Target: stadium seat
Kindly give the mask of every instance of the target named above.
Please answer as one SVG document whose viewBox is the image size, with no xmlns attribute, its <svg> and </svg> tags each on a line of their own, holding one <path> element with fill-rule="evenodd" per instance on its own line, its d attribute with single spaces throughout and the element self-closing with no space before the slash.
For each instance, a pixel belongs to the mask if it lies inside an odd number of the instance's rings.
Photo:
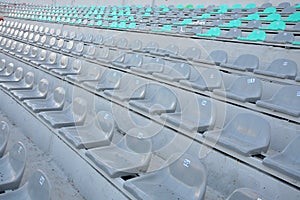
<svg viewBox="0 0 300 200">
<path fill-rule="evenodd" d="M 221 36 L 217 36 L 217 38 L 233 39 L 237 39 L 237 38 L 242 36 L 242 32 L 241 30 L 236 28 L 233 28 L 231 29 L 227 32 L 224 34 L 219 35 Z"/>
<path fill-rule="evenodd" d="M 143 60 L 143 56 L 141 54 L 135 53 L 124 53 L 113 61 L 112 62 L 111 64 L 117 67 L 127 69 L 125 68 L 136 67 L 140 67 L 142 64 Z"/>
<path fill-rule="evenodd" d="M 297 180 L 300 178 L 300 172 L 299 165 L 300 161 L 299 160 L 299 156 L 297 155 L 297 151 L 299 147 L 300 141 L 300 136 L 298 136 L 290 142 L 283 151 L 277 154 L 271 155 L 264 158 L 263 163 L 265 165 L 291 177 Z"/>
<path fill-rule="evenodd" d="M 83 61 L 80 59 L 71 59 L 65 67 L 63 67 L 51 69 L 51 72 L 55 73 L 62 76 L 71 75 L 77 75 L 81 70 L 84 65 Z M 73 57 L 68 57 L 71 58 Z"/>
<path fill-rule="evenodd" d="M 205 63 L 218 65 L 218 66 L 227 62 L 228 58 L 228 57 L 227 53 L 223 50 L 213 50 L 206 59 L 202 59 L 198 61 L 203 62 Z"/>
<path fill-rule="evenodd" d="M 7 67 L 11 66 L 10 64 L 5 68 L 7 68 L 6 72 L 8 73 L 6 74 L 0 74 L 0 84 L 6 83 L 11 82 L 9 83 L 16 82 L 20 82 L 23 78 L 24 74 L 23 69 L 22 67 L 17 67 L 13 73 L 10 73 L 9 70 L 11 70 Z"/>
<path fill-rule="evenodd" d="M 300 86 L 298 85 L 287 85 L 289 86 L 284 86 L 280 89 L 273 95 L 271 99 L 265 100 L 260 100 L 256 102 L 256 105 L 262 107 L 269 109 L 273 111 L 277 111 L 283 113 L 293 116 L 298 117 L 300 116 L 300 97 L 299 99 L 300 93 Z"/>
<path fill-rule="evenodd" d="M 70 105 L 64 109 L 60 111 L 45 111 L 38 114 L 42 118 L 50 125 L 54 128 L 59 128 L 69 126 L 74 126 L 81 125 L 83 124 L 87 114 L 87 103 L 85 99 L 79 97 L 75 97 Z"/>
<path fill-rule="evenodd" d="M 119 88 L 120 82 L 121 79 L 124 74 L 124 73 L 114 70 L 110 69 L 106 69 L 100 79 L 97 81 L 85 81 L 83 84 L 88 87 L 92 89 L 94 89 L 98 91 L 107 90 L 112 90 L 118 88 Z"/>
<path fill-rule="evenodd" d="M 258 79 L 254 77 L 246 76 L 241 76 L 234 80 L 230 86 L 224 90 L 222 89 L 217 89 L 213 90 L 213 93 L 222 96 L 239 101 L 244 102 L 255 102 L 261 98 L 262 94 L 262 82 Z"/>
<path fill-rule="evenodd" d="M 112 97 L 113 98 L 123 101 L 133 100 L 140 99 L 144 98 L 146 87 L 146 83 L 145 79 L 140 78 L 132 75 L 127 74 L 123 76 L 120 81 L 120 86 L 118 89 L 110 90 L 105 90 L 104 93 L 105 94 Z"/>
<path fill-rule="evenodd" d="M 137 199 L 181 199 L 200 200 L 204 199 L 206 189 L 207 179 L 207 173 L 205 167 L 197 157 L 185 153 L 179 157 L 175 155 L 169 159 L 169 164 L 158 170 L 126 181 L 123 186 L 127 190 Z"/>
<path fill-rule="evenodd" d="M 209 99 L 202 98 L 193 94 L 181 94 L 184 96 L 178 97 L 181 108 L 176 110 L 174 113 L 165 113 L 161 115 L 161 118 L 174 125 L 182 128 L 186 130 L 191 131 L 203 132 L 214 125 L 215 115 L 215 111 L 212 103 Z"/>
<path fill-rule="evenodd" d="M 0 159 L 1 159 L 5 151 L 9 138 L 10 133 L 8 124 L 4 121 L 0 121 Z"/>
<path fill-rule="evenodd" d="M 1 158 L 0 159 L 0 177 L 1 175 L 0 184 L 0 191 L 2 192 L 6 190 L 13 190 L 18 188 L 21 182 L 21 181 L 24 171 L 26 163 L 26 150 L 24 146 L 21 142 L 17 142 L 19 143 L 14 144 L 10 150 Z"/>
<path fill-rule="evenodd" d="M 63 107 L 65 102 L 65 90 L 61 87 L 57 87 L 50 96 L 48 94 L 46 99 L 32 99 L 24 100 L 24 104 L 31 109 L 34 113 L 45 111 L 53 111 L 62 110 Z"/>
<path fill-rule="evenodd" d="M 181 62 L 177 62 L 171 64 L 165 65 L 163 71 L 158 73 L 159 72 L 154 72 L 152 75 L 155 77 L 163 79 L 174 82 L 175 81 L 183 80 L 184 79 L 188 79 L 190 75 L 190 71 L 192 66 L 190 64 Z"/>
<path fill-rule="evenodd" d="M 48 91 L 49 87 L 49 83 L 48 80 L 43 78 L 44 79 L 41 79 L 37 85 L 33 85 L 35 86 L 31 89 L 29 90 L 13 90 L 12 93 L 15 97 L 22 101 L 28 99 L 42 99 L 46 98 Z"/>
<path fill-rule="evenodd" d="M 141 73 L 149 74 L 157 72 L 162 72 L 164 68 L 165 64 L 165 60 L 161 58 L 153 58 L 149 59 L 144 59 L 143 64 L 139 67 L 131 67 L 130 70 Z"/>
<path fill-rule="evenodd" d="M 46 200 L 50 200 L 51 198 L 51 187 L 47 177 L 45 175 L 42 171 L 38 170 L 27 180 L 24 185 L 17 189 L 12 191 L 8 191 L 2 194 L 0 194 L 0 200 L 13 200 L 24 199 L 37 200 L 41 199 Z"/>
<path fill-rule="evenodd" d="M 293 43 L 295 38 L 293 33 L 285 32 L 279 32 L 279 33 L 274 36 L 274 37 L 270 39 L 266 39 L 265 42 L 276 43 L 284 44 L 289 43 Z"/>
<path fill-rule="evenodd" d="M 252 41 L 264 41 L 266 37 L 266 33 L 264 31 L 258 30 L 254 30 L 246 37 L 240 37 L 236 38 L 239 40 Z"/>
<path fill-rule="evenodd" d="M 222 79 L 222 75 L 218 70 L 214 69 L 207 69 L 201 73 L 198 71 L 194 70 L 194 68 L 192 68 L 190 78 L 187 80 L 180 80 L 180 84 L 196 89 L 203 90 L 211 90 L 222 87 L 221 86 L 223 81 Z"/>
<path fill-rule="evenodd" d="M 255 114 L 245 113 L 239 113 L 227 123 L 223 129 L 219 130 L 208 131 L 204 133 L 204 137 L 209 140 L 216 142 L 220 145 L 232 150 L 242 155 L 247 156 L 255 155 L 260 154 L 267 151 L 268 149 L 271 137 L 271 132 L 269 122 L 261 117 Z"/>
<path fill-rule="evenodd" d="M 102 146 L 106 146 L 109 145 L 111 140 L 113 136 L 113 134 L 116 128 L 115 123 L 113 117 L 111 113 L 106 111 L 99 111 L 94 117 L 91 122 L 86 122 L 83 126 L 69 127 L 64 127 L 60 129 L 59 128 L 59 133 L 64 136 L 67 141 L 68 141 L 78 149 L 82 149 L 84 148 L 88 149 Z"/>
<path fill-rule="evenodd" d="M 32 72 L 27 72 L 22 80 L 21 80 L 17 82 L 10 82 L 0 83 L 0 86 L 7 90 L 27 90 L 32 88 L 34 83 L 35 78 L 34 77 L 34 73 Z"/>
<path fill-rule="evenodd" d="M 284 78 L 289 79 L 295 79 L 295 78 L 297 74 L 297 70 L 298 66 L 297 65 L 294 61 L 287 59 L 286 59 L 280 58 L 282 59 L 277 59 L 272 62 L 269 66 L 264 69 L 258 69 L 254 70 L 254 73 L 259 74 L 265 75 L 267 76 L 276 77 L 284 79 Z"/>
<path fill-rule="evenodd" d="M 132 106 L 151 114 L 161 114 L 167 112 L 174 112 L 176 108 L 177 104 L 177 99 L 174 93 L 169 89 L 163 86 L 156 84 L 151 84 L 149 83 L 146 87 L 146 89 L 145 94 L 143 99 L 134 100 L 130 100 L 129 103 Z"/>
<path fill-rule="evenodd" d="M 145 172 L 148 168 L 151 157 L 151 147 L 152 147 L 150 139 L 143 137 L 143 133 L 138 133 L 138 135 L 132 133 L 128 133 L 116 144 L 112 144 L 105 147 L 101 147 L 90 149 L 86 151 L 86 156 L 100 168 L 111 177 L 114 178 L 122 176 L 136 174 L 136 173 Z"/>
<path fill-rule="evenodd" d="M 88 62 L 83 62 L 85 63 L 85 67 L 83 68 L 81 68 L 80 72 L 77 74 L 75 74 L 67 75 L 66 78 L 72 81 L 74 81 L 78 83 L 81 83 L 87 81 L 98 81 L 101 76 L 104 69 L 96 64 Z"/>
<path fill-rule="evenodd" d="M 259 60 L 257 56 L 250 54 L 243 54 L 239 56 L 232 64 L 228 63 L 221 64 L 221 67 L 223 67 L 240 70 L 245 71 L 253 71 L 253 70 L 258 68 L 259 64 Z"/>
<path fill-rule="evenodd" d="M 271 22 L 267 27 L 262 26 L 261 28 L 260 26 L 260 29 L 265 30 L 285 30 L 286 25 L 285 22 L 281 21 L 275 21 Z"/>
</svg>

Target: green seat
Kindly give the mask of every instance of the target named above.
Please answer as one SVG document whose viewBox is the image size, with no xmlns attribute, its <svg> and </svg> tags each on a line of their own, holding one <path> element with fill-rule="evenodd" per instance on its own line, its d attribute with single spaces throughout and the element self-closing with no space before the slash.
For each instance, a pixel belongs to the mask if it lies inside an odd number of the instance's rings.
<svg viewBox="0 0 300 200">
<path fill-rule="evenodd" d="M 181 4 L 180 4 L 175 7 L 179 10 L 183 10 L 184 8 L 185 7 Z"/>
<path fill-rule="evenodd" d="M 241 26 L 241 24 L 242 24 L 240 20 L 236 19 L 238 20 L 232 20 L 228 23 L 223 25 L 219 25 L 219 27 L 226 28 L 235 28 Z"/>
<path fill-rule="evenodd" d="M 100 20 L 96 22 L 95 25 L 96 26 L 102 26 L 102 20 Z"/>
<path fill-rule="evenodd" d="M 186 4 L 186 8 L 190 10 L 193 10 L 194 8 L 192 4 L 188 4 L 187 6 Z"/>
<path fill-rule="evenodd" d="M 235 4 L 233 5 L 232 5 L 231 9 L 235 9 L 242 8 L 242 5 L 240 4 Z"/>
<path fill-rule="evenodd" d="M 130 29 L 136 29 L 136 24 L 137 23 L 133 22 L 129 24 L 128 27 Z"/>
<path fill-rule="evenodd" d="M 281 19 L 281 15 L 277 13 L 273 13 L 269 15 L 263 20 L 268 21 L 280 21 Z"/>
<path fill-rule="evenodd" d="M 296 45 L 300 45 L 300 41 L 295 41 L 291 44 Z"/>
<path fill-rule="evenodd" d="M 207 37 L 216 37 L 220 35 L 221 33 L 221 32 L 220 28 L 216 27 L 212 28 L 210 28 L 207 32 L 203 34 L 199 33 L 195 34 L 198 36 Z"/>
<path fill-rule="evenodd" d="M 288 16 L 289 17 L 285 20 L 283 21 L 292 22 L 299 22 L 300 20 L 300 12 L 295 12 L 297 13 L 294 13 Z"/>
<path fill-rule="evenodd" d="M 264 41 L 266 37 L 266 33 L 264 31 L 260 30 L 256 30 L 252 31 L 247 37 L 239 37 L 236 39 L 241 40 L 257 41 Z"/>
<path fill-rule="evenodd" d="M 275 21 L 271 23 L 266 27 L 260 27 L 260 29 L 267 30 L 285 30 L 286 25 L 285 22 L 281 21 Z"/>
<path fill-rule="evenodd" d="M 260 15 L 258 13 L 254 13 L 252 14 L 251 14 L 246 17 L 239 19 L 242 20 L 250 20 L 248 21 L 255 20 L 260 20 Z"/>
<path fill-rule="evenodd" d="M 258 13 L 263 14 L 267 14 L 276 13 L 276 8 L 272 7 L 267 7 L 269 8 L 265 8 L 264 11 Z"/>
</svg>

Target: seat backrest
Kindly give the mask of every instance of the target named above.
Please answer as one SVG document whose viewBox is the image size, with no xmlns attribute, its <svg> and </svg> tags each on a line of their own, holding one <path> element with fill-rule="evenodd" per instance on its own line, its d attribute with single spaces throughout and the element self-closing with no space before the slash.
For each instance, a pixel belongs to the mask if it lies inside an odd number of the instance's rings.
<svg viewBox="0 0 300 200">
<path fill-rule="evenodd" d="M 179 47 L 178 46 L 174 44 L 172 44 L 168 45 L 165 49 L 168 53 L 174 54 L 178 54 L 179 50 Z"/>
<path fill-rule="evenodd" d="M 271 98 L 274 104 L 280 105 L 282 106 L 292 108 L 290 109 L 300 108 L 300 86 L 298 85 L 289 85 L 281 88 L 278 92 L 274 94 L 272 98 Z"/>
<path fill-rule="evenodd" d="M 9 128 L 8 124 L 4 121 L 0 121 L 0 158 L 2 157 L 6 147 L 9 137 Z"/>
<path fill-rule="evenodd" d="M 132 129 L 128 131 L 128 133 L 123 137 L 125 147 L 129 149 L 127 150 L 131 150 L 137 153 L 151 153 L 152 146 L 151 139 L 146 136 L 145 135 L 145 134 L 137 129 Z"/>
<path fill-rule="evenodd" d="M 83 118 L 85 118 L 87 111 L 87 101 L 84 99 L 80 97 L 75 97 L 72 104 L 73 114 L 78 117 Z"/>
<path fill-rule="evenodd" d="M 83 64 L 81 59 L 77 59 L 73 60 L 72 66 L 71 66 L 73 71 L 75 72 L 79 72 L 81 69 Z"/>
<path fill-rule="evenodd" d="M 60 58 L 59 65 L 61 68 L 67 68 L 67 67 L 69 63 L 69 57 L 64 55 L 63 54 Z"/>
<path fill-rule="evenodd" d="M 106 111 L 101 111 L 97 113 L 95 121 L 98 128 L 104 133 L 107 138 L 111 138 L 116 127 L 113 115 L 110 112 Z"/>
<path fill-rule="evenodd" d="M 62 87 L 58 87 L 54 90 L 53 95 L 53 99 L 56 104 L 56 105 L 61 106 L 64 104 L 65 100 L 65 96 L 66 92 L 65 91 Z"/>
<path fill-rule="evenodd" d="M 233 92 L 238 94 L 248 95 L 252 96 L 261 97 L 262 93 L 262 84 L 260 80 L 254 77 L 246 76 L 242 76 L 238 78 L 237 78 L 231 85 L 229 90 Z"/>
<path fill-rule="evenodd" d="M 27 185 L 26 189 L 30 198 L 30 199 L 35 200 L 42 200 L 40 199 L 46 200 L 50 200 L 51 198 L 51 186 L 46 175 L 40 170 L 36 170 L 38 171 L 34 172 L 27 182 L 26 187 Z"/>
<path fill-rule="evenodd" d="M 6 67 L 6 75 L 12 75 L 14 73 L 15 69 L 14 64 L 13 63 L 9 63 Z"/>
<path fill-rule="evenodd" d="M 199 59 L 201 55 L 201 50 L 199 48 L 195 47 L 190 47 L 188 48 L 187 48 L 183 54 L 183 56 L 184 56 L 189 59 Z"/>
<path fill-rule="evenodd" d="M 128 40 L 125 38 L 121 38 L 119 39 L 118 39 L 116 43 L 116 47 L 121 48 L 126 48 L 128 44 Z"/>
<path fill-rule="evenodd" d="M 218 70 L 214 69 L 208 69 L 204 71 L 201 74 L 209 90 L 216 88 L 220 88 L 222 84 L 223 80 L 222 75 Z"/>
<path fill-rule="evenodd" d="M 262 195 L 258 194 L 256 191 L 249 188 L 239 188 L 235 190 L 226 200 L 257 200 L 261 199 L 262 200 L 266 198 L 262 197 Z"/>
<path fill-rule="evenodd" d="M 53 64 L 57 63 L 57 53 L 53 52 L 51 52 L 48 57 L 48 62 L 49 64 Z"/>
<path fill-rule="evenodd" d="M 83 52 L 84 47 L 84 43 L 82 42 L 80 42 L 76 44 L 75 51 L 78 52 Z"/>
<path fill-rule="evenodd" d="M 44 95 L 48 93 L 49 87 L 49 83 L 47 79 L 44 78 L 40 80 L 38 84 L 38 90 L 42 96 L 43 95 Z"/>
<path fill-rule="evenodd" d="M 181 187 L 184 191 L 176 191 L 180 193 L 184 193 L 188 192 L 188 194 L 184 194 L 183 196 L 189 195 L 188 199 L 201 199 L 204 197 L 207 180 L 207 175 L 205 167 L 197 157 L 198 156 L 191 156 L 190 154 L 184 153 L 186 154 L 181 155 L 178 159 L 172 162 L 172 160 L 168 167 L 168 171 L 172 177 L 174 177 L 176 181 L 176 183 L 178 183 L 182 186 L 174 185 L 170 185 L 170 187 L 173 187 L 179 190 L 180 190 Z M 170 159 L 175 159 L 173 158 L 179 155 L 173 155 Z M 193 188 L 191 192 L 191 190 L 185 191 L 188 189 L 186 188 Z"/>
<path fill-rule="evenodd" d="M 209 55 L 208 59 L 213 61 L 214 62 L 216 63 L 214 64 L 220 65 L 222 63 L 226 63 L 228 58 L 228 57 L 227 53 L 223 50 L 215 50 L 213 51 L 212 51 Z"/>
<path fill-rule="evenodd" d="M 293 33 L 287 32 L 282 32 L 278 33 L 277 35 L 275 35 L 273 39 L 276 41 L 283 42 L 284 42 L 287 43 L 285 42 L 291 43 L 293 42 L 295 38 Z"/>
<path fill-rule="evenodd" d="M 159 48 L 159 44 L 156 42 L 152 41 L 148 43 L 147 43 L 144 48 L 144 49 L 154 51 L 158 49 Z"/>
<path fill-rule="evenodd" d="M 6 61 L 3 57 L 0 61 L 0 72 L 4 70 L 6 67 Z"/>
<path fill-rule="evenodd" d="M 244 69 L 252 70 L 258 68 L 259 64 L 259 60 L 257 56 L 250 54 L 242 54 L 244 55 L 240 55 L 234 62 L 234 65 L 238 66 Z"/>
<path fill-rule="evenodd" d="M 13 145 L 13 146 L 9 151 L 8 153 L 9 159 L 10 164 L 12 168 L 18 175 L 18 176 L 23 173 L 25 167 L 26 161 L 26 150 L 24 146 L 21 142 L 17 142 L 19 143 Z"/>
<path fill-rule="evenodd" d="M 279 3 L 278 6 L 279 8 L 283 8 L 290 7 L 291 6 L 290 2 L 281 2 L 283 3 Z"/>
<path fill-rule="evenodd" d="M 84 41 L 88 42 L 92 42 L 94 36 L 92 35 L 94 34 L 89 33 L 87 34 L 86 35 L 84 39 Z M 76 37 L 78 41 L 78 39 L 80 40 L 83 38 L 79 38 L 77 37 L 79 36 Z M 83 35 L 81 32 L 82 36 L 83 37 Z"/>
<path fill-rule="evenodd" d="M 226 33 L 226 37 L 227 36 L 231 38 L 236 38 L 242 36 L 242 31 L 240 29 L 234 28 L 232 29 L 231 29 Z"/>
<path fill-rule="evenodd" d="M 34 78 L 34 73 L 32 72 L 28 72 L 25 74 L 24 81 L 25 79 L 25 83 L 28 87 L 31 86 L 29 87 L 33 86 L 35 77 Z"/>
<path fill-rule="evenodd" d="M 177 103 L 177 99 L 174 93 L 169 89 L 163 86 L 157 86 L 159 85 L 155 86 L 158 87 L 155 93 L 152 94 L 152 98 L 151 99 L 152 103 L 157 104 L 155 103 L 169 107 L 175 107 Z"/>
<path fill-rule="evenodd" d="M 21 67 L 17 67 L 14 73 L 15 80 L 19 80 L 18 81 L 22 79 L 24 74 L 23 72 L 23 68 Z"/>
<path fill-rule="evenodd" d="M 268 121 L 261 117 L 255 114 L 247 113 L 239 113 L 225 126 L 226 134 L 229 134 L 231 138 L 232 137 L 244 142 L 249 143 L 251 143 L 257 145 L 262 144 L 264 145 L 269 143 L 271 135 L 271 131 L 270 126 Z"/>
<path fill-rule="evenodd" d="M 298 156 L 300 141 L 300 136 L 298 136 L 290 142 L 285 148 L 282 152 L 281 154 L 282 154 L 289 160 L 298 164 L 299 166 L 300 162 L 300 157 Z"/>
<path fill-rule="evenodd" d="M 118 85 L 122 77 L 123 73 L 115 70 L 106 70 L 103 75 L 102 77 L 104 77 L 104 82 L 110 84 L 114 84 Z"/>
<path fill-rule="evenodd" d="M 103 43 L 103 39 L 104 39 L 102 35 L 100 34 L 99 34 L 94 38 L 93 43 L 96 44 L 102 44 Z"/>
<path fill-rule="evenodd" d="M 270 71 L 275 73 L 287 75 L 287 76 L 295 78 L 297 74 L 297 70 L 298 66 L 297 66 L 296 62 L 293 61 L 289 59 L 285 59 L 281 58 L 282 59 L 277 59 L 272 62 L 266 69 L 266 71 Z"/>
<path fill-rule="evenodd" d="M 140 50 L 142 47 L 142 41 L 138 39 L 137 39 L 135 40 L 134 40 L 129 44 L 129 48 L 133 50 Z"/>
<path fill-rule="evenodd" d="M 187 63 L 178 62 L 173 66 L 172 67 L 172 74 L 179 75 L 179 73 L 182 77 L 183 78 L 187 79 L 189 78 L 191 69 L 190 70 L 191 66 L 191 65 Z"/>
<path fill-rule="evenodd" d="M 251 32 L 248 36 L 248 38 L 252 39 L 261 40 L 265 40 L 266 36 L 266 33 L 263 31 L 259 30 L 255 30 Z"/>
</svg>

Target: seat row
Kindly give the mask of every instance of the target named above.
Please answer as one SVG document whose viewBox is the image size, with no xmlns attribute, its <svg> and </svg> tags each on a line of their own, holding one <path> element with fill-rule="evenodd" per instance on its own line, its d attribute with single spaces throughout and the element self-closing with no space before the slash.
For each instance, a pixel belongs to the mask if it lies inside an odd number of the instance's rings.
<svg viewBox="0 0 300 200">
<path fill-rule="evenodd" d="M 114 120 L 119 118 L 106 110 L 110 105 L 105 106 L 104 102 L 99 103 L 103 110 L 98 112 L 94 118 L 88 118 L 87 102 L 82 96 L 88 97 L 84 94 L 80 97 L 76 97 L 70 102 L 66 102 L 65 92 L 62 87 L 57 87 L 52 94 L 41 96 L 42 91 L 39 93 L 33 92 L 34 88 L 30 90 L 25 88 L 16 90 L 11 89 L 12 94 L 23 101 L 32 111 L 36 113 L 51 126 L 59 129 L 59 133 L 76 147 L 80 149 L 84 148 L 87 149 L 86 154 L 94 163 L 112 177 L 117 177 L 125 175 L 139 173 L 145 171 L 149 165 L 150 160 L 150 152 L 155 152 L 167 144 L 161 143 L 157 144 L 161 137 L 165 137 L 170 134 L 174 136 L 173 132 L 165 128 L 154 129 L 161 131 L 156 136 L 152 136 L 153 144 L 149 141 L 149 137 L 145 131 L 141 129 L 133 129 L 128 125 L 128 120 L 122 118 L 123 123 Z M 219 144 L 246 156 L 252 155 L 256 155 L 267 150 L 270 142 L 270 128 L 267 121 L 255 114 L 250 114 L 242 113 L 236 115 L 222 130 L 205 132 L 204 137 L 214 141 L 216 135 L 221 134 L 221 139 L 217 140 Z M 293 167 L 286 170 L 287 162 L 292 162 L 280 157 L 292 156 L 293 149 L 298 140 L 292 140 L 291 144 L 287 146 L 285 150 L 277 156 L 266 156 L 266 163 L 274 157 L 275 164 L 269 164 L 273 169 L 283 164 L 285 167 L 276 170 L 293 177 L 297 177 L 297 173 L 293 173 Z M 169 122 L 177 124 L 181 119 L 180 113 L 166 113 L 165 118 Z M 139 191 L 135 188 L 131 189 L 131 183 L 135 183 L 136 178 L 124 183 L 124 187 L 134 194 L 138 196 Z M 147 85 L 152 91 L 156 87 L 158 98 L 167 92 L 166 88 L 160 87 L 153 85 Z M 141 176 L 142 180 L 151 175 L 160 176 L 166 173 L 166 168 L 161 170 Z M 186 113 L 189 119 L 185 118 L 180 121 L 187 127 L 191 121 L 189 117 L 196 118 L 193 113 Z M 205 108 L 211 103 L 203 98 L 198 100 L 198 106 Z M 116 138 L 116 132 L 120 127 L 127 135 L 119 140 Z M 154 106 L 150 112 L 160 113 L 167 111 L 162 111 L 160 106 Z M 258 133 L 253 137 L 258 138 L 253 141 L 254 138 L 249 138 L 248 131 Z M 201 196 L 205 190 L 205 179 L 201 183 Z M 255 125 L 249 126 L 248 122 L 249 118 L 253 118 L 252 120 Z M 46 83 L 45 79 L 40 81 L 39 88 L 42 89 L 42 85 Z M 202 118 L 200 123 L 206 115 L 204 110 L 200 112 Z M 249 127 L 240 133 L 240 126 Z M 183 155 L 184 160 L 191 158 L 187 155 Z M 172 187 L 168 181 L 164 186 L 167 187 Z M 180 173 L 166 175 L 168 176 L 176 176 Z M 124 162 L 120 161 L 120 157 L 125 158 Z M 183 179 L 180 179 L 184 185 L 187 184 Z M 185 108 L 182 108 L 182 112 L 187 112 Z M 201 176 L 206 176 L 205 170 Z M 120 108 L 115 109 L 120 113 Z M 177 162 L 182 162 L 180 157 Z M 246 142 L 247 148 L 244 147 Z M 159 102 L 161 106 L 163 102 Z M 116 157 L 112 155 L 120 155 Z"/>
</svg>

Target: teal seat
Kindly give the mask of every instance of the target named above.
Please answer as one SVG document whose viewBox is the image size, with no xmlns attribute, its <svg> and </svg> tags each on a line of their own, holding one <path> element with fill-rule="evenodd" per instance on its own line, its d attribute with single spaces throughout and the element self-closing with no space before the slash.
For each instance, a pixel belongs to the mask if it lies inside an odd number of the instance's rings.
<svg viewBox="0 0 300 200">
<path fill-rule="evenodd" d="M 289 17 L 285 20 L 283 21 L 292 22 L 299 22 L 300 20 L 300 12 L 295 12 L 297 13 L 294 13 L 288 16 Z"/>
<path fill-rule="evenodd" d="M 286 25 L 285 22 L 281 21 L 275 21 L 271 23 L 266 27 L 260 27 L 260 29 L 265 30 L 285 30 Z"/>
<path fill-rule="evenodd" d="M 172 25 L 163 25 L 161 29 L 153 29 L 150 31 L 157 32 L 165 32 L 172 31 Z"/>
<path fill-rule="evenodd" d="M 198 36 L 207 37 L 216 37 L 220 35 L 221 33 L 221 32 L 220 28 L 216 27 L 212 28 L 210 28 L 207 32 L 203 34 L 199 33 L 195 34 Z"/>
<path fill-rule="evenodd" d="M 120 22 L 117 28 L 123 29 L 127 29 L 127 27 L 126 22 Z"/>
<path fill-rule="evenodd" d="M 242 5 L 240 4 L 235 4 L 233 5 L 232 5 L 231 9 L 235 9 L 242 8 Z"/>
<path fill-rule="evenodd" d="M 204 5 L 200 4 L 202 5 L 198 5 L 197 4 L 196 9 L 200 9 L 204 8 Z"/>
<path fill-rule="evenodd" d="M 300 3 L 296 5 L 295 8 L 300 8 Z"/>
<path fill-rule="evenodd" d="M 224 4 L 225 5 L 220 5 L 218 11 L 210 12 L 215 14 L 226 13 L 228 10 L 228 5 Z"/>
<path fill-rule="evenodd" d="M 100 20 L 96 22 L 95 25 L 98 26 L 102 26 L 102 20 Z"/>
<path fill-rule="evenodd" d="M 137 23 L 133 22 L 129 24 L 128 27 L 130 29 L 136 29 L 136 24 Z"/>
<path fill-rule="evenodd" d="M 256 30 L 252 31 L 247 37 L 239 37 L 236 39 L 241 40 L 256 41 L 264 41 L 266 37 L 266 33 L 264 31 L 260 30 Z"/>
<path fill-rule="evenodd" d="M 295 41 L 291 44 L 296 45 L 300 45 L 300 41 Z"/>
<path fill-rule="evenodd" d="M 241 24 L 242 24 L 240 20 L 236 19 L 238 20 L 233 20 L 228 23 L 223 25 L 219 25 L 219 27 L 226 28 L 235 28 L 241 26 Z"/>
<path fill-rule="evenodd" d="M 184 8 L 185 7 L 181 4 L 180 4 L 175 7 L 179 10 L 183 10 Z"/>
<path fill-rule="evenodd" d="M 112 22 L 109 26 L 109 28 L 118 28 L 118 22 Z"/>
<path fill-rule="evenodd" d="M 258 13 L 263 14 L 267 14 L 276 13 L 276 8 L 272 7 L 267 7 L 269 8 L 265 8 L 264 11 Z"/>
<path fill-rule="evenodd" d="M 183 21 L 179 22 L 175 22 L 174 25 L 185 25 L 192 24 L 192 19 L 184 19 Z"/>
<path fill-rule="evenodd" d="M 252 14 L 251 14 L 246 17 L 239 19 L 242 20 L 251 20 L 249 21 L 254 20 L 260 20 L 260 15 L 258 13 L 254 13 Z"/>
<path fill-rule="evenodd" d="M 187 6 L 186 4 L 186 8 L 190 10 L 194 10 L 194 6 L 192 4 L 188 4 Z"/>
<path fill-rule="evenodd" d="M 277 13 L 273 13 L 269 15 L 263 20 L 268 21 L 280 21 L 281 19 L 281 15 Z"/>
</svg>

